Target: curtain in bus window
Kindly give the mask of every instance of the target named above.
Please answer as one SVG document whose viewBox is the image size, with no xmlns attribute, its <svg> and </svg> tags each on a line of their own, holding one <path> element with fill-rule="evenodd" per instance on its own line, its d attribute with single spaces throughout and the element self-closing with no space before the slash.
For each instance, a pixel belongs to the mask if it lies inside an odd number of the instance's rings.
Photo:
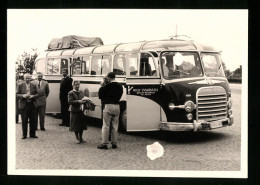
<svg viewBox="0 0 260 185">
<path fill-rule="evenodd" d="M 81 74 L 81 61 L 79 56 L 78 58 L 74 58 L 73 60 L 72 69 L 72 73 L 73 75 L 77 75 Z"/>
<path fill-rule="evenodd" d="M 68 59 L 62 58 L 61 61 L 60 68 L 61 74 L 63 69 L 68 69 Z"/>
<path fill-rule="evenodd" d="M 110 71 L 111 67 L 111 56 L 103 56 L 102 63 L 102 70 L 101 68 L 102 73 L 100 74 L 104 75 L 107 75 L 111 70 Z"/>
<path fill-rule="evenodd" d="M 54 59 L 53 62 L 53 73 L 51 74 L 61 74 L 60 71 L 60 59 Z"/>
<path fill-rule="evenodd" d="M 130 76 L 137 76 L 138 74 L 138 55 L 136 54 L 131 54 L 129 57 L 128 55 L 129 65 Z"/>
<path fill-rule="evenodd" d="M 53 72 L 53 59 L 49 58 L 48 60 L 47 58 L 47 74 L 52 74 Z"/>
<path fill-rule="evenodd" d="M 93 58 L 92 56 L 91 65 L 91 74 L 94 75 L 101 75 L 101 56 L 94 56 Z"/>
<path fill-rule="evenodd" d="M 82 74 L 89 74 L 90 61 L 89 57 L 83 57 L 82 66 Z"/>
<path fill-rule="evenodd" d="M 114 58 L 113 68 L 113 72 L 117 75 L 125 75 L 126 61 L 125 55 L 116 55 Z"/>
</svg>

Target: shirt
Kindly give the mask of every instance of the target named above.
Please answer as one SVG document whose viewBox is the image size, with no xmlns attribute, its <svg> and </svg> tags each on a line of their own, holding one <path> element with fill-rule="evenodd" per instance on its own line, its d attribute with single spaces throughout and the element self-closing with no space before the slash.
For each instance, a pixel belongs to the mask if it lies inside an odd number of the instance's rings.
<svg viewBox="0 0 260 185">
<path fill-rule="evenodd" d="M 121 85 L 118 83 L 114 81 L 110 83 L 99 89 L 99 99 L 101 99 L 102 104 L 119 104 L 119 102 L 121 98 L 123 93 L 123 89 Z"/>
</svg>

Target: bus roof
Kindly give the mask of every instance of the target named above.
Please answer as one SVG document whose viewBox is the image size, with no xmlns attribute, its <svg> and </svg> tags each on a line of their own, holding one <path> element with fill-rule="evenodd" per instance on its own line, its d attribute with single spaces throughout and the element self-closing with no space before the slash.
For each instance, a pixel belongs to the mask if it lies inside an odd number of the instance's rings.
<svg viewBox="0 0 260 185">
<path fill-rule="evenodd" d="M 166 40 L 146 41 L 137 42 L 133 43 L 124 43 L 109 45 L 103 45 L 92 47 L 87 47 L 71 49 L 59 50 L 51 51 L 47 51 L 41 55 L 42 56 L 37 58 L 46 57 L 62 56 L 81 55 L 85 55 L 96 54 L 120 52 L 133 51 L 160 51 L 165 50 L 192 51 L 213 52 L 218 52 L 216 49 L 211 46 L 191 41 L 183 40 L 171 39 Z"/>
</svg>

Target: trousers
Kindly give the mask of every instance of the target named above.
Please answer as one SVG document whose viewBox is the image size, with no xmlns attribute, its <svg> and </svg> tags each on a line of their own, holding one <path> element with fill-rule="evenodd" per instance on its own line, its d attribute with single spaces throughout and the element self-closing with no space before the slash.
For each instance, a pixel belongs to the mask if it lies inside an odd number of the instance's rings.
<svg viewBox="0 0 260 185">
<path fill-rule="evenodd" d="M 46 127 L 44 126 L 45 120 L 45 114 L 46 106 L 38 106 L 37 109 L 37 115 L 36 124 L 38 128 L 38 118 L 39 116 L 40 127 L 41 129 Z"/>
<path fill-rule="evenodd" d="M 23 110 L 22 111 L 22 125 L 23 137 L 27 137 L 28 124 L 29 122 L 30 128 L 30 137 L 36 136 L 35 135 L 35 131 L 37 126 L 36 123 L 36 109 L 31 101 L 30 103 L 26 103 L 26 104 Z"/>
<path fill-rule="evenodd" d="M 117 141 L 118 127 L 119 122 L 120 108 L 119 104 L 106 104 L 103 111 L 103 118 L 102 135 L 102 143 L 104 144 L 108 144 L 109 138 L 109 134 L 110 124 L 111 126 L 111 143 L 117 145 Z"/>
<path fill-rule="evenodd" d="M 63 124 L 67 126 L 71 125 L 70 124 L 70 113 L 68 109 L 69 109 L 69 105 L 68 101 L 64 100 L 59 101 L 61 102 L 61 108 L 62 124 Z"/>
</svg>

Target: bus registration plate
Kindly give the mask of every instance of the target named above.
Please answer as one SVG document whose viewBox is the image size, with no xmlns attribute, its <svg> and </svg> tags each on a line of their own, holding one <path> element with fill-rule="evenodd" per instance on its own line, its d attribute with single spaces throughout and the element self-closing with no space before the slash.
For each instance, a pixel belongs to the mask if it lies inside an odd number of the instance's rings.
<svg viewBox="0 0 260 185">
<path fill-rule="evenodd" d="M 217 121 L 219 122 L 212 122 L 211 121 L 210 126 L 212 129 L 222 127 L 223 126 L 221 121 Z"/>
</svg>

